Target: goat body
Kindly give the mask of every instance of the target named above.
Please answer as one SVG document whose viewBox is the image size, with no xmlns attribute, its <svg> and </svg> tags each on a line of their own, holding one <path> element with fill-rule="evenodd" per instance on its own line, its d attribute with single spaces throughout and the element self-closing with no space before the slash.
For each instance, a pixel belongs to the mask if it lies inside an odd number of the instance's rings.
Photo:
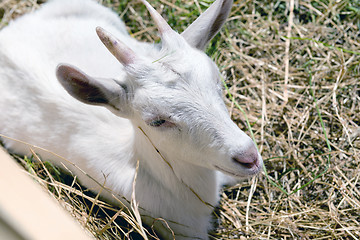
<svg viewBox="0 0 360 240">
<path fill-rule="evenodd" d="M 181 34 L 174 32 L 153 8 L 144 1 L 158 27 L 163 42 L 159 46 L 137 41 L 129 36 L 124 25 L 112 11 L 90 0 L 55 0 L 45 4 L 41 9 L 17 19 L 0 31 L 0 131 L 5 147 L 17 154 L 29 154 L 29 147 L 9 138 L 17 139 L 51 151 L 61 157 L 39 150 L 41 156 L 59 166 L 64 166 L 80 179 L 83 185 L 97 193 L 103 185 L 110 190 L 102 191 L 102 196 L 112 202 L 112 194 L 131 200 L 137 161 L 139 163 L 135 191 L 144 221 L 150 225 L 158 217 L 166 219 L 178 239 L 208 239 L 207 232 L 211 226 L 210 217 L 212 210 L 208 205 L 217 205 L 222 173 L 235 177 L 249 177 L 259 172 L 263 162 L 253 142 L 230 119 L 222 99 L 221 79 L 217 68 L 202 50 L 224 23 L 232 4 L 232 0 L 218 0 Z M 170 232 L 161 224 L 157 224 L 157 229 L 164 238 L 171 238 Z M 97 26 L 105 28 L 109 33 Z"/>
</svg>

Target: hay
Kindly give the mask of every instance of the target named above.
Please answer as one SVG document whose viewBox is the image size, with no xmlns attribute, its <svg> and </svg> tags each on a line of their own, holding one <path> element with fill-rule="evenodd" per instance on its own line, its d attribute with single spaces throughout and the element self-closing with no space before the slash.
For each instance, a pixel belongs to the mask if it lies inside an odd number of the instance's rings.
<svg viewBox="0 0 360 240">
<path fill-rule="evenodd" d="M 225 84 L 229 91 L 224 91 L 232 117 L 237 124 L 249 134 L 248 122 L 264 159 L 267 173 L 258 177 L 224 189 L 217 216 L 219 224 L 213 234 L 216 239 L 360 239 L 360 136 L 360 32 L 360 2 L 355 0 L 307 0 L 269 1 L 245 0 L 235 2 L 229 20 L 219 36 L 213 40 L 207 51 L 218 64 L 226 79 Z M 128 230 L 112 219 L 126 218 L 131 214 L 117 209 L 83 192 L 72 180 L 67 185 L 56 175 L 51 178 L 40 164 L 32 164 L 31 172 L 39 176 L 39 182 L 46 186 L 72 214 L 100 239 L 126 238 L 133 228 L 128 223 Z M 112 7 L 122 16 L 134 37 L 148 41 L 157 40 L 152 22 L 143 6 L 137 1 L 104 1 L 105 5 Z M 188 0 L 182 2 L 161 0 L 152 3 L 169 21 L 179 32 L 209 5 L 206 1 Z M 35 1 L 22 1 L 8 0 L 0 3 L 3 26 L 12 18 L 38 7 Z M 96 210 L 88 211 L 95 202 Z"/>
</svg>

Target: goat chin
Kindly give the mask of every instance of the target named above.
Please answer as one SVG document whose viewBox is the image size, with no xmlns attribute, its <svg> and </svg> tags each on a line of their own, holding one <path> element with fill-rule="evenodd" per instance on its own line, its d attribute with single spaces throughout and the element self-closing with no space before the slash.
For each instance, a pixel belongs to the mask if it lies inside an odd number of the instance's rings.
<svg viewBox="0 0 360 240">
<path fill-rule="evenodd" d="M 90 0 L 54 0 L 43 5 L 40 9 L 19 18 L 0 31 L 0 133 L 4 144 L 9 150 L 19 154 L 29 154 L 28 145 L 10 139 L 16 139 L 41 148 L 35 148 L 44 159 L 69 170 L 89 189 L 96 192 L 101 190 L 102 196 L 116 204 L 113 195 L 130 200 L 132 196 L 134 177 L 137 173 L 135 194 L 144 222 L 153 226 L 155 218 L 164 218 L 178 239 L 208 239 L 212 207 L 218 205 L 220 184 L 234 182 L 233 178 L 250 177 L 261 171 L 262 160 L 252 140 L 231 121 L 222 98 L 222 83 L 218 67 L 202 50 L 224 24 L 232 6 L 232 0 L 218 0 L 181 34 L 174 32 L 166 22 L 147 2 L 143 0 L 158 28 L 162 42 L 157 45 L 140 42 L 130 37 L 123 22 L 110 10 Z M 159 221 L 155 221 L 155 229 L 166 239 L 172 239 L 172 233 Z M 226 179 L 222 173 L 230 175 Z"/>
</svg>

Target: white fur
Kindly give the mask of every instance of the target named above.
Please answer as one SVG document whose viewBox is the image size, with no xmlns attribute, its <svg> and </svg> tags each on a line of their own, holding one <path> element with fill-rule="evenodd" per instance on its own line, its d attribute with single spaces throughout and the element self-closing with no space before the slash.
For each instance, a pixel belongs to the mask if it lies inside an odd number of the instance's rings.
<svg viewBox="0 0 360 240">
<path fill-rule="evenodd" d="M 249 177 L 261 170 L 262 160 L 250 138 L 239 129 L 230 119 L 222 99 L 221 82 L 217 67 L 201 50 L 206 45 L 201 36 L 192 37 L 191 32 L 199 28 L 204 29 L 215 13 L 216 7 L 226 1 L 219 0 L 202 23 L 201 18 L 184 35 L 174 39 L 173 44 L 161 47 L 136 41 L 128 35 L 124 25 L 113 12 L 89 0 L 57 0 L 46 4 L 39 10 L 15 20 L 0 32 L 0 134 L 27 142 L 49 150 L 69 160 L 101 184 L 105 184 L 116 195 L 130 200 L 137 159 L 140 164 L 136 185 L 136 199 L 140 205 L 142 214 L 156 218 L 161 217 L 167 220 L 179 239 L 208 239 L 207 232 L 211 227 L 210 215 L 213 209 L 202 202 L 215 206 L 218 201 L 221 182 L 219 170 L 234 177 Z M 115 108 L 107 106 L 111 111 L 103 107 L 85 104 L 70 96 L 56 79 L 56 68 L 61 63 L 68 63 L 76 66 L 90 76 L 108 78 L 107 80 L 95 79 L 96 84 L 105 83 L 104 92 L 117 95 L 115 87 L 121 83 L 127 87 L 125 100 L 116 101 Z M 103 27 L 132 49 L 137 57 L 133 64 L 120 64 L 102 44 L 94 31 L 97 26 Z M 100 186 L 72 165 L 50 154 L 40 151 L 42 158 L 51 161 L 59 166 L 63 164 L 79 178 L 82 184 L 94 191 L 99 191 Z M 8 149 L 18 154 L 29 154 L 28 146 L 3 138 L 3 142 Z M 248 168 L 233 159 L 254 158 L 254 167 Z M 159 118 L 166 118 L 168 126 L 153 127 L 148 124 Z M 170 233 L 158 224 L 158 231 L 166 238 L 170 238 Z M 111 200 L 110 192 L 102 191 L 104 197 Z M 152 224 L 153 218 L 144 217 L 145 222 Z M 208 34 L 209 41 L 218 30 Z M 152 144 L 161 152 L 162 158 Z"/>
</svg>

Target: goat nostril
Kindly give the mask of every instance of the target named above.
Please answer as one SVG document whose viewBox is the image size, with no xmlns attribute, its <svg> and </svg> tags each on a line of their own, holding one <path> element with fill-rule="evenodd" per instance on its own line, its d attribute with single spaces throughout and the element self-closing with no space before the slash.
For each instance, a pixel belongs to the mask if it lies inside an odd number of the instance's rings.
<svg viewBox="0 0 360 240">
<path fill-rule="evenodd" d="M 259 160 L 257 154 L 256 155 L 252 154 L 248 155 L 244 154 L 240 154 L 240 155 L 235 156 L 231 159 L 235 162 L 241 165 L 246 168 L 253 168 L 255 166 L 259 165 Z"/>
</svg>

